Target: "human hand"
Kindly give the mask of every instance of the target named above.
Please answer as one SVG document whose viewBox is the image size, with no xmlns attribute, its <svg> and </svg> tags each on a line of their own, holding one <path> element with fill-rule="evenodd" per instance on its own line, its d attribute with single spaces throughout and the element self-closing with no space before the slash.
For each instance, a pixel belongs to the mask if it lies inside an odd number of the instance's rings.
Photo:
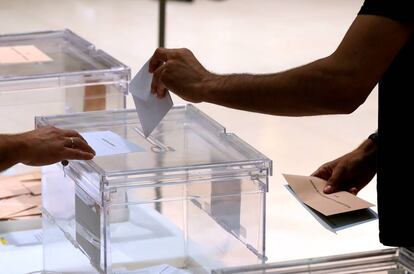
<svg viewBox="0 0 414 274">
<path fill-rule="evenodd" d="M 38 166 L 52 164 L 64 160 L 89 160 L 93 158 L 95 154 L 95 152 L 78 132 L 71 130 L 65 130 L 52 127 L 43 127 L 38 129 L 20 134 L 15 135 L 15 140 L 17 141 L 16 150 L 18 153 L 19 162 L 27 165 Z"/>
<path fill-rule="evenodd" d="M 376 156 L 377 147 L 372 141 L 368 139 L 355 150 L 323 165 L 311 175 L 327 180 L 327 183 L 324 189 L 324 193 L 328 194 L 343 190 L 351 193 L 355 195 L 370 182 L 376 173 Z"/>
<path fill-rule="evenodd" d="M 158 48 L 154 53 L 150 60 L 149 67 L 149 72 L 154 74 L 151 88 L 151 92 L 161 98 L 165 96 L 167 90 L 170 90 L 185 100 L 196 103 L 203 101 L 203 93 L 208 85 L 216 79 L 216 75 L 209 72 L 202 66 L 191 51 L 187 49 L 172 49 Z"/>
</svg>

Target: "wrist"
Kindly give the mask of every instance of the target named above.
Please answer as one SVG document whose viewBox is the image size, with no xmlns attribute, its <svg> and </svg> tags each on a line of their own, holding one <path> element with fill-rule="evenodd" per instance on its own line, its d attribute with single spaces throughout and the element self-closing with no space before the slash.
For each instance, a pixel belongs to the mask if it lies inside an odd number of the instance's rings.
<svg viewBox="0 0 414 274">
<path fill-rule="evenodd" d="M 201 97 L 202 95 L 201 101 L 204 102 L 212 103 L 216 103 L 220 104 L 221 100 L 225 100 L 226 94 L 226 90 L 231 83 L 229 84 L 233 79 L 233 75 L 227 75 L 211 74 L 211 75 L 202 85 Z"/>
<path fill-rule="evenodd" d="M 29 151 L 29 149 L 30 145 L 28 141 L 27 134 L 25 133 L 19 133 L 21 134 L 17 134 L 13 135 L 13 141 L 14 153 L 18 164 L 19 163 L 24 163 L 27 158 Z"/>
<path fill-rule="evenodd" d="M 22 158 L 24 145 L 22 134 L 12 134 L 8 135 L 2 135 L 1 138 L 1 144 L 0 144 L 2 156 L 2 161 L 6 161 L 12 165 L 14 165 L 21 162 Z"/>
<path fill-rule="evenodd" d="M 220 84 L 223 80 L 222 79 L 223 75 L 211 74 L 204 80 L 200 83 L 199 90 L 198 95 L 199 93 L 199 101 L 202 102 L 210 102 L 208 103 L 214 102 L 214 99 L 215 95 L 219 89 Z"/>
<path fill-rule="evenodd" d="M 363 142 L 360 146 L 359 149 L 363 151 L 366 154 L 375 154 L 377 152 L 378 148 L 377 143 L 376 143 L 370 138 L 369 138 Z"/>
<path fill-rule="evenodd" d="M 372 141 L 372 143 L 373 143 L 378 146 L 379 141 L 378 132 L 374 132 L 376 133 L 371 133 L 373 134 L 369 135 L 368 139 Z"/>
</svg>

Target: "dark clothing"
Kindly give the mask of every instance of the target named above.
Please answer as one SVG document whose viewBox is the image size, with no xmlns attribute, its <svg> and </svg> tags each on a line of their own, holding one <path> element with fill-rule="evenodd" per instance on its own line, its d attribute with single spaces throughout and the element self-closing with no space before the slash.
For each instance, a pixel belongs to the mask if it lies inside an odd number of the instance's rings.
<svg viewBox="0 0 414 274">
<path fill-rule="evenodd" d="M 414 90 L 414 35 L 409 40 L 396 57 L 379 82 L 379 100 L 378 133 L 379 138 L 377 186 L 380 240 L 384 245 L 395 246 L 414 246 L 414 225 L 410 225 L 414 219 L 414 180 L 411 176 L 414 164 L 411 158 L 414 154 L 413 144 L 407 132 L 411 130 L 406 128 L 413 124 L 413 103 L 410 99 Z M 414 24 L 414 9 L 410 7 L 412 3 L 408 0 L 366 0 L 359 13 L 361 15 L 376 15 L 386 17 L 404 24 Z"/>
</svg>

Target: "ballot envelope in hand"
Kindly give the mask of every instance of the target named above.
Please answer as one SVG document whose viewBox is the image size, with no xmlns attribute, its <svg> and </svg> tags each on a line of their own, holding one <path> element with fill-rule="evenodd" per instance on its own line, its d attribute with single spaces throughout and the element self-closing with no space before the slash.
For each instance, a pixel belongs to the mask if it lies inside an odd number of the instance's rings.
<svg viewBox="0 0 414 274">
<path fill-rule="evenodd" d="M 291 194 L 295 196 L 298 200 L 315 218 L 319 223 L 329 230 L 336 233 L 337 231 L 377 219 L 378 218 L 377 213 L 370 209 L 374 205 L 348 192 L 342 191 L 330 194 L 323 193 L 323 189 L 326 184 L 326 181 L 320 178 L 309 176 L 303 176 L 287 174 L 283 174 L 288 184 L 286 187 Z"/>
<path fill-rule="evenodd" d="M 152 74 L 149 71 L 149 60 L 141 69 L 132 80 L 130 84 L 130 90 L 133 97 L 137 113 L 142 126 L 142 130 L 145 137 L 148 137 L 151 133 L 157 126 L 174 104 L 168 91 L 164 98 L 159 98 L 152 94 L 151 93 Z"/>
</svg>

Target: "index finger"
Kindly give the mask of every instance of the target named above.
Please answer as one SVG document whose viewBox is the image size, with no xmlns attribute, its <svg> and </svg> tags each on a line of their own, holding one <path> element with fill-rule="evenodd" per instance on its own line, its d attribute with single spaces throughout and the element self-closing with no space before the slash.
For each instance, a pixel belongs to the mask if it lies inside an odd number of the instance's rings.
<svg viewBox="0 0 414 274">
<path fill-rule="evenodd" d="M 152 73 L 159 67 L 164 63 L 168 61 L 169 60 L 177 58 L 182 54 L 183 49 L 175 49 L 157 48 L 150 60 L 149 63 L 149 72 Z"/>
<path fill-rule="evenodd" d="M 89 160 L 93 159 L 95 155 L 91 153 L 82 151 L 83 150 L 68 148 L 64 148 L 61 154 L 62 154 L 62 159 L 71 160 Z"/>
<path fill-rule="evenodd" d="M 157 48 L 154 53 L 150 59 L 149 66 L 149 72 L 152 73 L 160 66 L 165 62 L 168 60 L 168 50 L 164 48 Z"/>
<path fill-rule="evenodd" d="M 95 155 L 97 153 L 92 149 L 94 148 L 90 147 L 86 141 L 77 137 L 78 138 L 74 138 L 74 147 L 81 150 L 85 152 L 91 153 Z"/>
</svg>

